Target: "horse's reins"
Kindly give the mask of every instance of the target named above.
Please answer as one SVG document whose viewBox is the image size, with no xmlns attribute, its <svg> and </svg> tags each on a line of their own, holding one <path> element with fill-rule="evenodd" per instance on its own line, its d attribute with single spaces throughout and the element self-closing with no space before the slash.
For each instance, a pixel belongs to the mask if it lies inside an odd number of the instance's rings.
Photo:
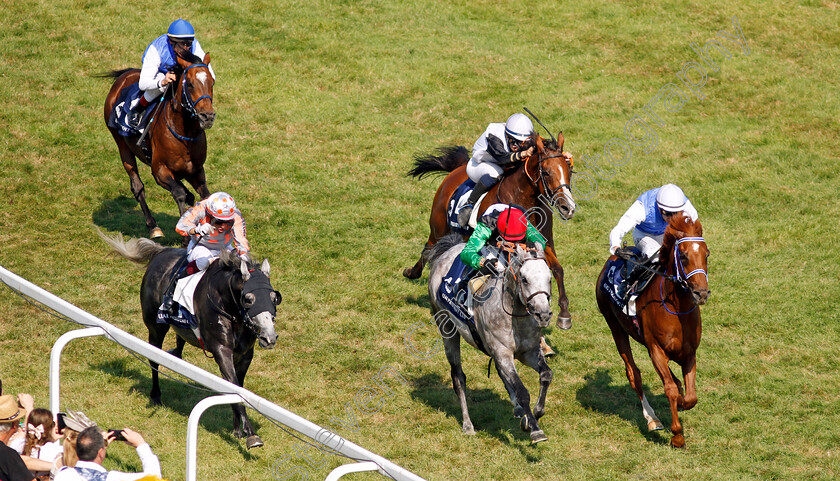
<svg viewBox="0 0 840 481">
<path fill-rule="evenodd" d="M 189 70 L 195 67 L 203 67 L 207 68 L 207 64 L 193 64 L 186 68 L 181 75 L 181 87 L 183 100 L 177 104 L 188 111 L 192 118 L 197 118 L 196 104 L 207 97 L 212 104 L 212 97 L 208 95 L 203 95 L 193 102 L 188 93 L 188 87 L 186 83 L 186 75 Z M 196 141 L 198 139 L 179 135 L 173 128 L 167 120 L 166 124 L 171 134 L 180 140 L 190 142 Z M 174 105 L 175 101 L 174 96 L 170 98 L 170 102 Z M 172 110 L 179 111 L 172 106 Z"/>
</svg>

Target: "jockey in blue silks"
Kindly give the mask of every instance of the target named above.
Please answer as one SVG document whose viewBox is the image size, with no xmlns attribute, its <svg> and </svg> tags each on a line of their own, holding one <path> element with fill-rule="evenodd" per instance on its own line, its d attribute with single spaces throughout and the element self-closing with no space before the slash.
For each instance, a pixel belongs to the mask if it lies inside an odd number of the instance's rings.
<svg viewBox="0 0 840 481">
<path fill-rule="evenodd" d="M 620 248 L 623 237 L 633 229 L 634 244 L 641 252 L 644 260 L 636 264 L 622 285 L 618 295 L 623 296 L 626 291 L 626 287 L 631 285 L 647 270 L 639 266 L 646 258 L 655 261 L 661 247 L 665 231 L 672 215 L 683 212 L 695 222 L 698 218 L 698 213 L 690 201 L 679 187 L 673 184 L 666 184 L 661 187 L 655 188 L 643 193 L 622 216 L 609 234 L 610 246 L 610 254 L 615 254 L 626 259 L 630 256 Z"/>
<path fill-rule="evenodd" d="M 171 72 L 177 64 L 176 57 L 178 52 L 189 52 L 201 59 L 205 58 L 205 53 L 196 38 L 193 26 L 188 22 L 179 18 L 170 25 L 166 34 L 160 36 L 147 46 L 143 54 L 139 85 L 140 90 L 144 92 L 140 98 L 132 103 L 128 111 L 128 123 L 136 127 L 140 120 L 141 115 L 147 106 L 164 92 L 166 86 L 176 80 L 175 74 Z M 212 67 L 208 65 L 211 75 L 216 79 Z"/>
</svg>

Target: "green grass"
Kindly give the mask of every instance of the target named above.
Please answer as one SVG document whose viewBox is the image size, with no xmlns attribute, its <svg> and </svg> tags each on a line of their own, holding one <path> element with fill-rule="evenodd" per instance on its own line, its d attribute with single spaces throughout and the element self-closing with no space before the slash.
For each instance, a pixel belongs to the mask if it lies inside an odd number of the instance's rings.
<svg viewBox="0 0 840 481">
<path fill-rule="evenodd" d="M 271 262 L 273 284 L 285 295 L 276 324 L 280 338 L 277 349 L 257 352 L 245 384 L 249 389 L 428 479 L 835 479 L 840 477 L 840 386 L 838 292 L 837 113 L 840 109 L 840 39 L 837 2 L 624 2 L 559 5 L 555 2 L 211 1 L 184 6 L 130 7 L 109 0 L 25 2 L 6 2 L 0 26 L 0 264 L 78 306 L 144 339 L 137 294 L 143 270 L 107 254 L 90 225 L 136 238 L 147 233 L 100 111 L 110 83 L 94 75 L 113 69 L 139 66 L 142 49 L 178 15 L 192 21 L 219 77 L 213 96 L 218 118 L 208 137 L 207 176 L 211 190 L 230 191 L 246 216 L 252 248 Z M 555 373 L 542 426 L 550 440 L 534 448 L 519 429 L 498 376 L 487 377 L 484 355 L 464 348 L 471 414 L 479 434 L 469 437 L 460 434 L 460 413 L 442 353 L 423 360 L 409 354 L 403 336 L 412 325 L 429 319 L 426 281 L 406 281 L 399 272 L 414 262 L 427 235 L 428 214 L 437 182 L 406 179 L 413 155 L 451 144 L 470 146 L 487 125 L 527 106 L 554 130 L 562 129 L 583 177 L 583 157 L 604 159 L 603 149 L 643 107 L 697 55 L 689 47 L 715 38 L 733 54 L 707 77 L 703 102 L 690 94 L 679 112 L 663 114 L 654 151 L 637 152 L 608 179 L 597 177 L 597 192 L 580 202 L 575 218 L 554 228 L 575 324 L 571 331 L 550 330 L 547 337 L 560 355 L 549 362 Z M 680 184 L 699 210 L 710 250 L 711 301 L 703 308 L 704 336 L 698 354 L 698 406 L 682 415 L 688 450 L 669 449 L 667 431 L 648 434 L 636 399 L 593 297 L 594 281 L 606 257 L 608 231 L 638 194 L 665 181 Z M 62 368 L 62 408 L 83 410 L 104 427 L 136 427 L 152 443 L 168 479 L 183 479 L 187 415 L 205 393 L 163 380 L 164 407 L 149 406 L 150 370 L 129 354 L 100 338 L 71 343 Z M 6 289 L 0 297 L 0 374 L 5 392 L 31 392 L 40 406 L 48 405 L 48 358 L 52 342 L 75 325 L 43 314 Z M 199 439 L 199 479 L 265 479 L 304 460 L 277 462 L 295 454 L 298 441 L 255 413 L 252 418 L 267 446 L 250 452 L 231 435 L 231 410 L 216 406 L 203 417 Z M 386 381 L 393 392 L 372 415 L 358 411 L 357 397 L 385 365 L 395 368 L 407 382 Z M 171 246 L 177 244 L 175 204 L 142 168 L 149 203 Z M 652 404 L 667 426 L 671 420 L 663 390 L 643 347 L 634 348 Z M 130 448 L 109 448 L 109 468 L 129 470 L 140 466 Z M 736 14 L 750 49 L 749 54 L 714 33 L 731 28 Z M 309 453 L 318 468 L 306 467 L 310 479 L 322 478 L 343 460 Z M 218 367 L 198 350 L 187 349 L 185 359 L 215 374 Z M 417 330 L 416 344 L 432 346 L 435 332 L 428 328 Z M 536 393 L 536 374 L 521 369 L 525 384 Z M 348 427 L 347 404 L 355 411 L 357 425 Z M 351 479 L 382 479 L 373 474 L 356 474 Z"/>
</svg>

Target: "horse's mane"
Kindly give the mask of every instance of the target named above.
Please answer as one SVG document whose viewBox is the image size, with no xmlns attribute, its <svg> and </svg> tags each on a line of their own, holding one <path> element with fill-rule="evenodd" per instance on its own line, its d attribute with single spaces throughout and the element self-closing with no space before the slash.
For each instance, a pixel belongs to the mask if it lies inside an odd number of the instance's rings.
<svg viewBox="0 0 840 481">
<path fill-rule="evenodd" d="M 191 52 L 187 51 L 183 51 L 185 52 L 175 54 L 184 60 L 192 64 L 203 64 L 203 60 Z"/>
<path fill-rule="evenodd" d="M 219 264 L 223 269 L 228 270 L 239 270 L 241 261 L 241 257 L 234 251 L 222 250 L 219 256 Z M 249 263 L 249 268 L 251 267 Z"/>
<path fill-rule="evenodd" d="M 540 138 L 545 149 L 550 150 L 555 150 L 553 151 L 559 150 L 558 144 L 557 140 L 547 139 L 540 137 Z M 534 132 L 533 131 L 531 135 L 536 137 L 538 135 Z"/>
<path fill-rule="evenodd" d="M 423 257 L 428 263 L 433 264 L 437 261 L 437 259 L 452 247 L 463 242 L 463 237 L 457 233 L 450 233 L 443 237 L 432 247 L 424 249 L 423 253 Z"/>
<path fill-rule="evenodd" d="M 689 215 L 684 213 L 681 215 L 675 215 L 671 218 L 664 234 L 661 252 L 670 252 L 674 245 L 676 239 L 695 236 L 702 237 L 702 225 L 699 220 L 693 222 Z"/>
</svg>

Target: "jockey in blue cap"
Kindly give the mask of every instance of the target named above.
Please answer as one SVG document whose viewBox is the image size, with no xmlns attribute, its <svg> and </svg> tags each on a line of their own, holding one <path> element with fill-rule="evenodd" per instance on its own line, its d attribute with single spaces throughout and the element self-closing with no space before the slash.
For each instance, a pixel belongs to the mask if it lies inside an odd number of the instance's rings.
<svg viewBox="0 0 840 481">
<path fill-rule="evenodd" d="M 166 34 L 160 36 L 147 46 L 142 58 L 142 65 L 139 82 L 139 89 L 144 92 L 139 99 L 133 102 L 128 111 L 129 124 L 136 127 L 139 123 L 142 112 L 147 106 L 164 92 L 166 86 L 176 80 L 175 74 L 171 72 L 177 64 L 176 57 L 179 53 L 189 52 L 202 60 L 206 55 L 195 36 L 195 31 L 192 24 L 180 18 L 170 24 Z M 208 65 L 211 75 L 216 79 L 212 67 Z"/>
</svg>

